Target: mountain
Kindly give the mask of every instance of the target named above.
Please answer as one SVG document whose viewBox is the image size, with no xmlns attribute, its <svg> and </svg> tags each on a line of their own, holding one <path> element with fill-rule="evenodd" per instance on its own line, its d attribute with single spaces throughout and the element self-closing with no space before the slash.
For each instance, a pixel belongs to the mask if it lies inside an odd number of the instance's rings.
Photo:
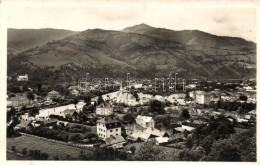
<svg viewBox="0 0 260 165">
<path fill-rule="evenodd" d="M 215 47 L 225 49 L 225 48 L 230 49 L 237 49 L 239 50 L 247 48 L 250 50 L 252 47 L 253 51 L 255 47 L 255 43 L 247 41 L 241 38 L 235 37 L 218 36 L 196 30 L 191 30 L 175 31 L 167 29 L 161 28 L 154 28 L 148 25 L 144 24 L 139 24 L 141 25 L 137 25 L 123 29 L 122 31 L 131 33 L 135 33 L 145 35 L 151 36 L 165 40 L 166 40 L 183 43 L 189 45 L 202 45 L 211 47 Z"/>
<path fill-rule="evenodd" d="M 56 29 L 52 29 L 48 28 L 44 29 L 14 29 L 10 28 L 7 32 L 8 41 L 7 46 L 8 44 L 8 54 L 16 54 L 19 52 L 21 52 L 31 48 L 45 44 L 49 41 L 61 39 L 66 37 L 77 33 L 78 32 L 68 30 Z"/>
<path fill-rule="evenodd" d="M 23 52 L 14 57 L 8 58 L 8 74 L 12 75 L 20 73 L 30 72 L 32 77 L 37 75 L 37 70 L 42 69 L 42 72 L 49 70 L 60 72 L 59 78 L 69 76 L 80 76 L 88 72 L 92 75 L 98 76 L 125 76 L 126 72 L 130 72 L 134 75 L 139 77 L 160 76 L 166 75 L 170 73 L 178 72 L 180 76 L 187 78 L 215 78 L 220 79 L 254 77 L 256 76 L 256 44 L 245 40 L 241 38 L 218 36 L 199 31 L 175 31 L 167 29 L 156 28 L 143 24 L 141 24 L 118 31 L 95 29 L 88 30 L 72 35 L 60 40 L 49 41 L 48 43 Z"/>
</svg>

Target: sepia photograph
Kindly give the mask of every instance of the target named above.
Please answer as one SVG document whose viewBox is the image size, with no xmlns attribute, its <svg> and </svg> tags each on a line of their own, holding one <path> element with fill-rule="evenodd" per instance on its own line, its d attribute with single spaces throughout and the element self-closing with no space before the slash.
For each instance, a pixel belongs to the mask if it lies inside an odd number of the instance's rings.
<svg viewBox="0 0 260 165">
<path fill-rule="evenodd" d="M 257 162 L 257 114 L 257 56 L 257 7 L 250 1 L 232 5 L 231 1 L 222 1 L 222 7 L 217 2 L 205 7 L 202 3 L 191 5 L 177 1 L 144 1 L 140 2 L 134 1 L 107 1 L 89 2 L 77 1 L 69 3 L 59 1 L 49 2 L 24 0 L 20 1 L 11 0 L 3 2 L 5 16 L 1 23 L 6 39 L 6 53 L 2 54 L 6 68 L 6 75 L 2 79 L 6 84 L 3 92 L 6 102 L 1 102 L 6 110 L 1 118 L 5 122 L 1 130 L 5 130 L 5 145 L 2 149 L 6 155 L 6 162 L 16 160 L 23 161 L 118 161 L 211 162 Z"/>
</svg>

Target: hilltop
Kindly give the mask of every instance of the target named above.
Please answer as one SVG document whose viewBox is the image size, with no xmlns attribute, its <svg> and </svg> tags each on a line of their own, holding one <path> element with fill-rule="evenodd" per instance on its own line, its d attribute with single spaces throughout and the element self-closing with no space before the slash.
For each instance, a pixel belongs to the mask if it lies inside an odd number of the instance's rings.
<svg viewBox="0 0 260 165">
<path fill-rule="evenodd" d="M 49 40 L 46 44 L 27 50 L 8 60 L 8 74 L 16 74 L 31 70 L 36 70 L 40 68 L 63 71 L 65 68 L 66 72 L 61 74 L 64 76 L 69 76 L 74 73 L 79 76 L 87 71 L 93 75 L 96 74 L 100 76 L 114 76 L 125 75 L 126 72 L 130 72 L 135 75 L 140 77 L 149 76 L 160 76 L 175 72 L 178 72 L 180 76 L 188 78 L 236 78 L 255 77 L 256 71 L 256 44 L 252 42 L 236 37 L 218 36 L 196 30 L 173 31 L 169 29 L 156 28 L 143 24 L 126 28 L 121 31 L 117 31 L 97 29 L 92 29 L 71 35 L 59 40 Z M 14 61 L 20 61 L 20 65 L 14 65 Z"/>
</svg>

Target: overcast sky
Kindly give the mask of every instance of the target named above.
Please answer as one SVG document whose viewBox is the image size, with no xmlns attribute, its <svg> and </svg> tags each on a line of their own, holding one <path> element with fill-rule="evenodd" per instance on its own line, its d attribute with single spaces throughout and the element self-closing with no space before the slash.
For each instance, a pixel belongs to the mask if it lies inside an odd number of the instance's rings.
<svg viewBox="0 0 260 165">
<path fill-rule="evenodd" d="M 256 10 L 252 8 L 203 8 L 176 8 L 172 6 L 132 6 L 125 7 L 123 8 L 102 6 L 96 7 L 35 7 L 13 6 L 8 9 L 8 20 L 7 27 L 12 28 L 26 29 L 31 28 L 35 29 L 42 28 L 52 28 L 73 30 L 78 31 L 82 31 L 88 29 L 98 28 L 110 30 L 121 30 L 127 27 L 143 23 L 150 25 L 150 26 L 164 28 L 175 30 L 184 30 L 188 29 L 193 30 L 195 29 L 211 33 L 216 35 L 227 36 L 241 37 L 247 40 L 256 41 Z"/>
</svg>

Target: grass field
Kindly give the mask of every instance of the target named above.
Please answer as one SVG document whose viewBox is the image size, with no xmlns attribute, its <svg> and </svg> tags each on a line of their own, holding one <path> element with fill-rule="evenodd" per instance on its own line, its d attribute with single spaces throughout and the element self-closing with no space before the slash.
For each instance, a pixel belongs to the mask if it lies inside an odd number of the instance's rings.
<svg viewBox="0 0 260 165">
<path fill-rule="evenodd" d="M 173 154 L 178 153 L 182 150 L 179 149 L 171 148 L 170 147 L 160 146 L 154 145 L 154 148 L 160 149 L 163 153 L 165 156 L 164 162 L 165 161 L 172 161 L 172 159 L 171 159 Z M 145 143 L 143 142 L 139 142 L 141 143 L 135 143 L 126 145 L 125 148 L 126 150 L 130 150 L 131 145 L 132 146 L 135 146 L 137 150 Z"/>
<path fill-rule="evenodd" d="M 27 157 L 21 156 L 11 152 L 7 152 L 6 154 L 7 158 L 5 159 L 10 160 L 28 160 L 31 158 Z"/>
<path fill-rule="evenodd" d="M 73 158 L 78 158 L 80 151 L 84 151 L 86 154 L 91 152 L 90 150 L 86 149 L 77 148 L 72 146 L 68 146 L 66 145 L 48 141 L 31 136 L 23 135 L 22 136 L 13 138 L 7 138 L 7 149 L 10 150 L 11 150 L 12 146 L 15 146 L 18 152 L 21 153 L 21 150 L 22 152 L 23 148 L 27 148 L 27 151 L 32 150 L 39 150 L 43 153 L 44 152 L 49 154 L 49 159 L 53 160 L 55 156 L 58 156 L 60 160 L 65 159 L 66 159 L 66 156 L 69 155 Z M 14 156 L 10 154 L 6 154 L 8 155 L 7 158 L 9 160 L 13 160 Z M 15 160 L 17 160 L 18 157 L 16 156 Z"/>
</svg>

